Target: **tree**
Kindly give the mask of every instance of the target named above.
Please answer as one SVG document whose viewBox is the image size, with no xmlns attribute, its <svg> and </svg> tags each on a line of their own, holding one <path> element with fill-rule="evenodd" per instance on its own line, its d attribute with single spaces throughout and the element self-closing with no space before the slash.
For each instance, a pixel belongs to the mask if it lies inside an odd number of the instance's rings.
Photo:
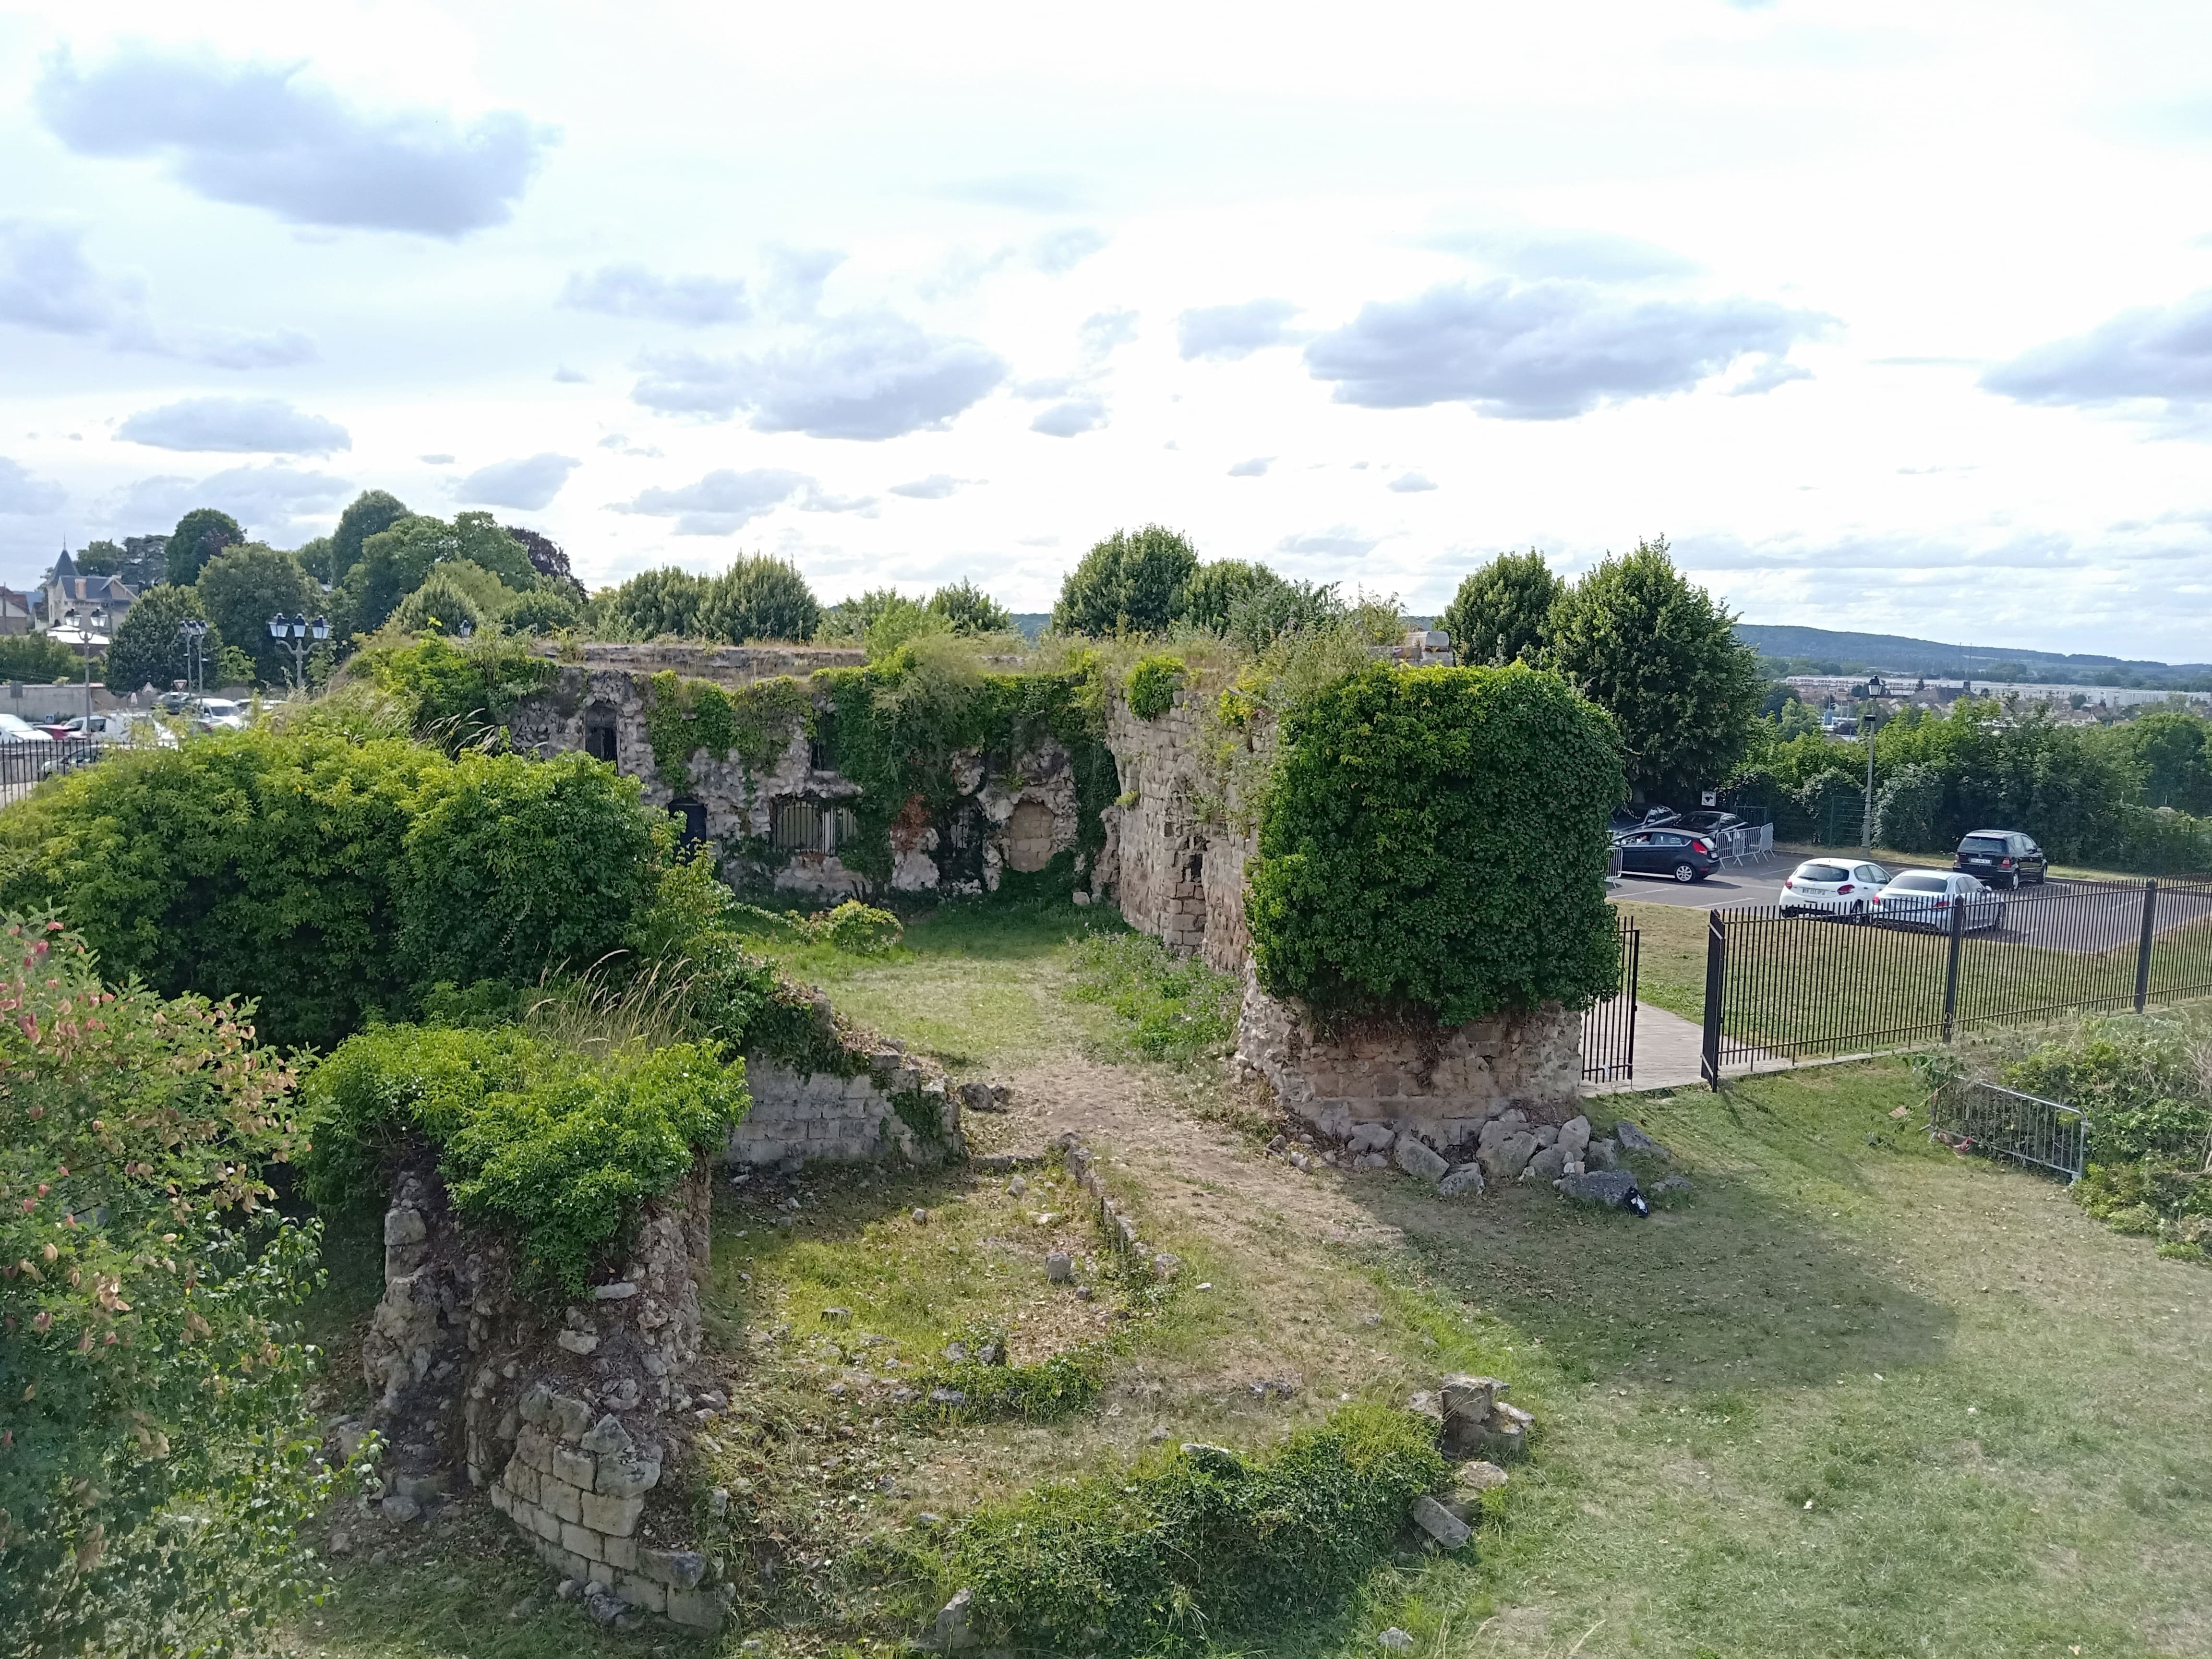
<svg viewBox="0 0 2212 1659">
<path fill-rule="evenodd" d="M 319 608 L 317 589 L 291 554 L 258 544 L 246 544 L 222 552 L 200 572 L 197 586 L 208 617 L 229 646 L 247 653 L 253 659 L 255 681 L 265 684 L 286 683 L 294 666 L 291 653 L 270 635 L 269 624 L 273 616 L 314 615 Z"/>
<path fill-rule="evenodd" d="M 1527 554 L 1503 554 L 1463 580 L 1441 619 L 1462 663 L 1472 665 L 1520 661 L 1540 664 L 1547 641 L 1552 612 L 1567 585 L 1550 569 L 1542 555 L 1532 548 Z"/>
<path fill-rule="evenodd" d="M 674 566 L 636 573 L 606 595 L 605 603 L 612 620 L 645 638 L 697 636 L 699 613 L 705 592 L 706 579 Z"/>
<path fill-rule="evenodd" d="M 515 634 L 548 635 L 578 627 L 582 620 L 581 605 L 560 586 L 546 586 L 514 598 L 499 614 L 500 623 Z"/>
<path fill-rule="evenodd" d="M 2169 806 L 2197 816 L 2212 812 L 2212 744 L 2207 744 L 2212 726 L 2195 714 L 2162 710 L 2142 715 L 2119 730 L 2127 753 L 2142 781 L 2142 804 L 2154 808 Z"/>
<path fill-rule="evenodd" d="M 405 597 L 424 583 L 433 568 L 442 563 L 464 560 L 488 570 L 514 592 L 531 591 L 538 582 L 523 545 L 498 526 L 488 512 L 471 511 L 459 514 L 450 524 L 430 516 L 413 515 L 396 520 L 389 527 L 366 538 L 361 559 L 349 568 L 341 586 L 342 608 L 352 631 L 366 634 L 382 625 Z"/>
<path fill-rule="evenodd" d="M 486 617 L 477 599 L 451 573 L 451 567 L 441 567 L 404 600 L 390 618 L 392 625 L 407 633 L 453 635 L 482 629 Z"/>
<path fill-rule="evenodd" d="M 530 562 L 543 583 L 568 594 L 580 605 L 587 596 L 583 585 L 573 574 L 568 556 L 559 544 L 538 532 L 519 526 L 506 526 L 501 528 L 524 547 Z"/>
<path fill-rule="evenodd" d="M 206 620 L 205 597 L 199 588 L 163 584 L 144 590 L 114 631 L 107 654 L 106 681 L 112 692 L 124 696 L 149 684 L 160 691 L 188 677 L 187 650 L 179 629 L 185 622 Z M 211 625 L 204 640 L 205 659 L 210 675 L 220 661 L 224 642 L 220 629 Z"/>
<path fill-rule="evenodd" d="M 246 536 L 237 522 L 228 515 L 213 508 L 199 508 L 186 512 L 166 542 L 165 580 L 179 586 L 195 582 L 206 564 L 225 549 L 245 543 Z"/>
<path fill-rule="evenodd" d="M 344 509 L 330 539 L 325 569 L 308 568 L 320 580 L 337 585 L 361 561 L 367 539 L 410 515 L 409 508 L 395 496 L 381 489 L 362 492 Z"/>
<path fill-rule="evenodd" d="M 1239 603 L 1261 591 L 1283 585 L 1283 579 L 1265 564 L 1223 558 L 1200 564 L 1186 582 L 1179 618 L 1218 635 L 1227 632 L 1231 614 Z"/>
<path fill-rule="evenodd" d="M 1609 556 L 1562 595 L 1553 613 L 1551 656 L 1553 665 L 1613 717 L 1624 734 L 1630 778 L 1648 792 L 1664 793 L 1724 779 L 1746 751 L 1761 692 L 1753 650 L 1735 639 L 1731 613 L 1674 568 L 1663 536 L 1622 556 Z"/>
<path fill-rule="evenodd" d="M 739 556 L 725 573 L 709 582 L 701 605 L 698 625 L 705 637 L 735 644 L 750 640 L 804 641 L 815 635 L 822 610 L 809 585 L 793 564 L 769 556 Z"/>
<path fill-rule="evenodd" d="M 46 634 L 0 636 L 0 680 L 36 684 L 48 684 L 76 678 L 82 666 L 77 652 Z"/>
<path fill-rule="evenodd" d="M 1338 623 L 1351 616 L 1351 609 L 1337 592 L 1337 585 L 1278 580 L 1257 586 L 1237 599 L 1231 606 L 1224 630 L 1226 636 L 1255 655 L 1292 632 L 1310 634 Z"/>
<path fill-rule="evenodd" d="M 970 580 L 964 580 L 957 584 L 939 588 L 929 599 L 927 610 L 945 621 L 956 635 L 1009 634 L 1014 628 L 1011 612 Z"/>
<path fill-rule="evenodd" d="M 139 593 L 165 580 L 167 536 L 127 537 L 121 544 L 102 539 L 92 542 L 75 558 L 76 566 L 82 574 L 114 575 Z"/>
<path fill-rule="evenodd" d="M 1186 536 L 1151 523 L 1134 532 L 1117 531 L 1095 544 L 1065 580 L 1051 622 L 1055 632 L 1095 636 L 1164 631 L 1182 610 L 1186 586 L 1200 566 L 1196 553 Z"/>
<path fill-rule="evenodd" d="M 264 1172 L 306 1149 L 289 1101 L 293 1071 L 274 1051 L 253 1045 L 249 1010 L 103 984 L 84 940 L 54 921 L 0 917 L 0 997 L 10 1012 L 0 1039 L 8 1109 L 0 1114 L 0 1376 L 7 1380 L 6 1435 L 0 1437 L 0 1644 L 9 1655 L 231 1653 L 321 1583 L 305 1528 L 332 1485 L 313 1457 L 319 1435 L 306 1391 L 317 1357 L 299 1341 L 298 1305 L 317 1282 L 315 1228 L 285 1220 Z"/>
</svg>

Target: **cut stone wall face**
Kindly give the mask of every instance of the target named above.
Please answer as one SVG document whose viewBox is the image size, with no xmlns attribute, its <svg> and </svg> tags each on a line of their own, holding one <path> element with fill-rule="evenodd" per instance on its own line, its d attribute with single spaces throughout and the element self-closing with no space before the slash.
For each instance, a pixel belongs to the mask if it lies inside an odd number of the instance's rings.
<svg viewBox="0 0 2212 1659">
<path fill-rule="evenodd" d="M 1197 716 L 1184 691 L 1177 691 L 1172 706 L 1152 720 L 1139 720 L 1118 696 L 1109 704 L 1108 739 L 1124 787 L 1123 804 L 1109 810 L 1110 859 L 1102 859 L 1102 886 L 1109 886 L 1127 924 L 1159 939 L 1177 954 L 1196 955 L 1222 971 L 1236 971 L 1249 949 L 1243 910 L 1244 867 L 1255 850 L 1252 836 L 1208 817 L 1212 785 L 1197 763 L 1200 750 Z"/>
<path fill-rule="evenodd" d="M 827 1072 L 803 1073 L 766 1056 L 747 1055 L 745 1073 L 753 1105 L 730 1134 L 725 1155 L 732 1164 L 794 1166 L 815 1161 L 872 1161 L 896 1157 L 916 1165 L 939 1162 L 960 1141 L 960 1107 L 942 1072 L 891 1045 L 852 1055 L 866 1067 L 850 1077 Z M 908 1116 L 934 1127 L 935 1133 L 917 1133 Z M 909 1108 L 905 1117 L 897 1109 L 902 1098 Z"/>
<path fill-rule="evenodd" d="M 1579 1115 L 1580 1018 L 1552 1004 L 1528 1013 L 1500 1015 L 1449 1028 L 1417 1027 L 1397 1022 L 1349 1022 L 1326 1032 L 1299 1002 L 1267 994 L 1248 963 L 1236 1055 L 1241 1070 L 1267 1079 L 1285 1109 L 1334 1139 L 1346 1139 L 1362 1124 L 1387 1124 L 1443 1153 L 1475 1143 L 1486 1121 L 1516 1109 L 1532 1124 L 1565 1124 Z"/>
</svg>

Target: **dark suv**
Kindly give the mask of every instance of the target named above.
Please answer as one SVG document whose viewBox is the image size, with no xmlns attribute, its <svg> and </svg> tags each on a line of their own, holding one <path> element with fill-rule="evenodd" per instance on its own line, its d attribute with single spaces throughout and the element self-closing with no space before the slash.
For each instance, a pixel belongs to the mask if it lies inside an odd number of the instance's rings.
<svg viewBox="0 0 2212 1659">
<path fill-rule="evenodd" d="M 1707 837 L 1671 828 L 1641 830 L 1615 839 L 1624 872 L 1668 876 L 1682 884 L 1703 880 L 1721 866 L 1715 843 Z"/>
<path fill-rule="evenodd" d="M 1985 829 L 1964 836 L 1954 856 L 1954 871 L 1972 874 L 1991 886 L 2018 888 L 2026 878 L 2041 885 L 2047 875 L 2048 859 L 2031 836 L 2021 832 Z"/>
</svg>

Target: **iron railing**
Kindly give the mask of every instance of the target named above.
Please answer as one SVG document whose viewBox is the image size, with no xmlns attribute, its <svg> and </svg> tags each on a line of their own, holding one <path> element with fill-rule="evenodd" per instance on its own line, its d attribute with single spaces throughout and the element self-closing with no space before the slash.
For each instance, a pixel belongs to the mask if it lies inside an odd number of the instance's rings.
<svg viewBox="0 0 2212 1659">
<path fill-rule="evenodd" d="M 1584 1011 L 1582 1024 L 1583 1079 L 1601 1082 L 1632 1082 L 1641 930 L 1624 916 L 1618 916 L 1621 974 L 1614 994 Z"/>
<path fill-rule="evenodd" d="M 2033 889 L 1994 893 L 1990 902 L 1949 908 L 1927 923 L 1909 926 L 1821 915 L 1784 915 L 1771 907 L 1710 913 L 1702 1072 L 1711 1085 L 1729 1068 L 1948 1042 L 1962 1029 L 2041 1021 L 2066 1012 L 2126 1009 L 2212 994 L 2212 882 L 2053 882 Z"/>
<path fill-rule="evenodd" d="M 110 745 L 95 740 L 76 738 L 45 742 L 20 740 L 0 742 L 0 789 L 20 792 L 51 777 L 97 761 Z"/>
<path fill-rule="evenodd" d="M 1962 1079 L 1944 1082 L 1930 1093 L 1929 1127 L 1931 1135 L 1959 1151 L 1975 1151 L 2004 1157 L 2065 1176 L 2069 1182 L 2079 1181 L 2085 1172 L 2089 1121 L 2079 1109 L 1984 1082 Z"/>
</svg>

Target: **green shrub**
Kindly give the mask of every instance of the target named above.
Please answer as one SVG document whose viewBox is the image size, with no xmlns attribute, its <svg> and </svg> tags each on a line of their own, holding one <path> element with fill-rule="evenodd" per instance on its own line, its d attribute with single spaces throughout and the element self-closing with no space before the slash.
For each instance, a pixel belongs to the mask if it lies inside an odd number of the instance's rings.
<svg viewBox="0 0 2212 1659">
<path fill-rule="evenodd" d="M 1130 711 L 1142 720 L 1153 720 L 1173 707 L 1175 693 L 1183 684 L 1187 671 L 1183 660 L 1172 655 L 1157 654 L 1143 657 L 1129 671 L 1124 681 L 1124 692 Z"/>
<path fill-rule="evenodd" d="M 1940 769 L 1923 763 L 1901 767 L 1883 784 L 1875 799 L 1875 816 L 1870 836 L 1874 845 L 1908 852 L 1949 851 L 1956 839 L 1949 836 L 1945 782 Z"/>
<path fill-rule="evenodd" d="M 488 619 L 481 603 L 445 568 L 440 568 L 400 603 L 390 618 L 391 625 L 404 634 L 458 636 L 483 630 Z"/>
<path fill-rule="evenodd" d="M 2204 1084 L 2191 1057 L 2189 1033 L 2179 1023 L 2161 1016 L 2089 1016 L 2061 1034 L 2044 1041 L 2003 1069 L 2006 1085 L 2078 1108 L 2090 1119 L 2089 1160 L 2100 1164 L 2126 1164 L 2143 1158 L 2190 1158 L 2201 1165 L 2212 1112 L 2202 1093 Z"/>
<path fill-rule="evenodd" d="M 103 986 L 81 937 L 10 915 L 0 930 L 0 1650 L 12 1655 L 234 1654 L 322 1583 L 304 1528 L 331 1492 L 331 1476 L 313 1461 L 319 1434 L 306 1390 L 319 1357 L 299 1340 L 297 1307 L 316 1282 L 316 1230 L 283 1218 L 266 1176 L 300 1147 L 286 1064 L 251 1041 L 248 1012 Z"/>
<path fill-rule="evenodd" d="M 1608 811 L 1626 794 L 1618 737 L 1608 718 L 1553 675 L 1528 668 L 1397 670 L 1377 664 L 1318 693 L 1286 715 L 1249 878 L 1247 908 L 1258 976 L 1271 993 L 1302 998 L 1322 1014 L 1415 1012 L 1446 1024 L 1555 1000 L 1577 1007 L 1611 991 L 1618 975 L 1618 939 L 1604 885 L 1609 855 Z"/>
<path fill-rule="evenodd" d="M 805 925 L 808 936 L 847 954 L 873 957 L 889 953 L 902 939 L 903 926 L 894 914 L 848 899 L 829 910 L 813 915 Z"/>
<path fill-rule="evenodd" d="M 1105 1356 L 1102 1346 L 1092 1344 L 1030 1363 L 993 1364 L 976 1360 L 940 1364 L 915 1376 L 910 1382 L 923 1396 L 914 1409 L 926 1415 L 948 1415 L 966 1422 L 1020 1417 L 1030 1420 L 1048 1420 L 1083 1410 L 1094 1401 L 1103 1386 Z M 965 1396 L 958 1406 L 939 1406 L 928 1401 L 930 1392 L 946 1388 Z"/>
<path fill-rule="evenodd" d="M 1098 636 L 1162 632 L 1182 611 L 1186 586 L 1199 568 L 1196 555 L 1186 536 L 1154 524 L 1133 532 L 1118 531 L 1095 544 L 1066 577 L 1053 612 L 1052 625 L 1055 632 Z"/>
<path fill-rule="evenodd" d="M 434 1145 L 454 1206 L 471 1220 L 504 1228 L 518 1237 L 527 1283 L 574 1296 L 586 1290 L 592 1267 L 618 1244 L 642 1201 L 686 1176 L 700 1152 L 716 1148 L 748 1104 L 741 1060 L 723 1061 L 716 1043 L 683 1043 L 588 1056 L 542 1041 L 514 1026 L 488 1030 L 382 1027 L 349 1039 L 311 1074 L 302 1096 L 317 1137 L 304 1186 L 325 1204 L 357 1192 L 380 1193 L 382 1156 L 410 1129 Z"/>
<path fill-rule="evenodd" d="M 1107 1006 L 1127 1024 L 1130 1045 L 1146 1058 L 1186 1062 L 1224 1053 L 1234 1037 L 1243 988 L 1236 976 L 1214 970 L 1197 957 L 1176 958 L 1157 938 L 1132 932 L 1091 935 L 1077 943 L 1073 954 L 1075 1000 Z"/>
<path fill-rule="evenodd" d="M 520 699 L 544 687 L 557 672 L 556 665 L 517 641 L 483 635 L 463 643 L 434 635 L 406 647 L 374 646 L 357 657 L 355 670 L 407 705 L 411 729 L 424 740 L 440 743 L 450 752 L 483 744 L 502 726 Z"/>
<path fill-rule="evenodd" d="M 498 620 L 507 630 L 519 635 L 546 635 L 577 627 L 582 620 L 582 611 L 578 602 L 570 593 L 549 586 L 514 596 L 499 612 Z"/>
<path fill-rule="evenodd" d="M 1362 1404 L 1339 1409 L 1321 1426 L 1299 1431 L 1263 1461 L 1206 1447 L 1175 1453 L 1128 1474 L 1052 1486 L 975 1515 L 952 1539 L 947 1576 L 973 1591 L 973 1619 L 986 1642 L 1060 1654 L 1146 1654 L 1198 1651 L 1227 1632 L 1322 1613 L 1353 1589 L 1396 1537 L 1412 1498 L 1439 1484 L 1445 1472 L 1426 1419 Z"/>
</svg>

